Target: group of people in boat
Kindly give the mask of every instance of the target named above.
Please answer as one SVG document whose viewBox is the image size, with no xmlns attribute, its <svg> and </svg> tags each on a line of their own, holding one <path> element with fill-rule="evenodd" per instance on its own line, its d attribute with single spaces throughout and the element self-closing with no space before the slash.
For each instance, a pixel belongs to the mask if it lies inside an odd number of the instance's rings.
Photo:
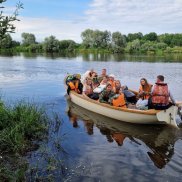
<svg viewBox="0 0 182 182">
<path fill-rule="evenodd" d="M 68 75 L 66 79 L 66 83 L 68 87 L 67 90 L 68 96 L 71 90 L 73 90 L 79 94 L 81 94 L 92 99 L 97 100 L 101 103 L 104 103 L 112 105 L 116 107 L 120 107 L 125 108 L 130 107 L 143 110 L 150 109 L 162 110 L 168 108 L 172 105 L 176 104 L 167 83 L 164 82 L 164 75 L 158 75 L 155 85 L 148 83 L 147 79 L 143 78 L 140 80 L 140 84 L 138 92 L 133 91 L 129 90 L 127 86 L 122 86 L 120 80 L 116 79 L 115 75 L 112 74 L 108 75 L 106 69 L 102 69 L 101 75 L 96 74 L 98 73 L 92 69 L 88 71 L 81 76 L 80 74 Z"/>
</svg>

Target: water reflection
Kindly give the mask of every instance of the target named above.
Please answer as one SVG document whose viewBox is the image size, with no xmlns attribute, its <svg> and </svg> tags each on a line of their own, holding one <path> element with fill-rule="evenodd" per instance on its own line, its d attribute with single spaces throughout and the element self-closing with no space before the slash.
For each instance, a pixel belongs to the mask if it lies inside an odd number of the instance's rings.
<svg viewBox="0 0 182 182">
<path fill-rule="evenodd" d="M 24 58 L 32 58 L 45 57 L 52 60 L 62 58 L 70 59 L 73 58 L 78 58 L 84 61 L 92 62 L 93 61 L 107 62 L 110 61 L 119 62 L 123 61 L 134 62 L 181 62 L 182 58 L 182 54 L 178 53 L 179 54 L 171 54 L 167 53 L 160 55 L 154 55 L 130 54 L 120 54 L 100 53 L 89 53 L 85 52 L 81 53 L 77 52 L 78 51 L 68 52 L 64 51 L 59 53 L 32 53 L 28 52 L 20 53 L 15 53 L 11 51 L 3 51 L 5 52 L 0 52 L 0 56 L 12 57 L 15 56 L 21 56 Z"/>
<path fill-rule="evenodd" d="M 122 146 L 125 142 L 126 138 L 138 145 L 146 148 L 146 151 L 149 157 L 153 162 L 156 167 L 161 169 L 165 167 L 166 165 L 171 159 L 174 153 L 174 146 L 176 141 L 182 136 L 181 129 L 180 129 L 165 125 L 136 125 L 117 121 L 100 115 L 89 111 L 78 106 L 69 101 L 68 102 L 68 115 L 74 128 L 75 126 L 75 122 L 77 123 L 76 126 L 78 126 L 78 120 L 81 120 L 86 128 L 86 132 L 90 135 L 94 135 L 94 127 L 97 127 L 102 135 L 105 136 L 108 142 L 111 143 L 115 142 L 118 146 Z"/>
</svg>

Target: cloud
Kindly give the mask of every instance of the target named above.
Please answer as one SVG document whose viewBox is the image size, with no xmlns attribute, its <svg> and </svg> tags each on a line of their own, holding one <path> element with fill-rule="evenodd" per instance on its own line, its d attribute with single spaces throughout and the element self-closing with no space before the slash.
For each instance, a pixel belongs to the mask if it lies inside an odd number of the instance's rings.
<svg viewBox="0 0 182 182">
<path fill-rule="evenodd" d="M 37 17 L 38 18 L 24 17 L 18 17 L 21 21 L 16 23 L 17 29 L 17 34 L 13 35 L 16 39 L 20 39 L 20 33 L 25 32 L 34 33 L 39 41 L 41 41 L 46 37 L 51 35 L 55 35 L 59 39 L 72 39 L 78 42 L 82 41 L 80 37 L 81 32 L 88 28 L 94 29 L 107 30 L 112 32 L 119 31 L 125 34 L 132 32 L 138 32 L 147 33 L 151 32 L 162 33 L 174 33 L 181 32 L 182 28 L 181 20 L 182 20 L 182 0 L 136 0 L 92 0 L 89 5 L 87 9 L 83 11 L 84 16 L 76 15 L 68 20 L 59 18 Z"/>
</svg>

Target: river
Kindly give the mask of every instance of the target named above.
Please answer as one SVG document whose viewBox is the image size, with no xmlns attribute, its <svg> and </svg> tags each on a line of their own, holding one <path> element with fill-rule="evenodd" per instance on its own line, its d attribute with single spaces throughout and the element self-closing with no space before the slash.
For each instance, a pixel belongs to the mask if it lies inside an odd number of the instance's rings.
<svg viewBox="0 0 182 182">
<path fill-rule="evenodd" d="M 94 55 L 90 54 L 84 55 L 54 56 L 18 54 L 20 55 L 0 56 L 0 90 L 2 99 L 8 104 L 16 103 L 16 101 L 23 100 L 44 105 L 48 111 L 59 113 L 62 121 L 62 125 L 55 125 L 49 132 L 47 142 L 42 142 L 41 146 L 38 150 L 30 152 L 25 156 L 29 163 L 29 167 L 26 175 L 28 180 L 32 181 L 37 178 L 42 180 L 51 179 L 55 181 L 142 181 L 181 181 L 182 173 L 182 153 L 182 129 L 177 129 L 167 126 L 144 126 L 132 125 L 118 122 L 90 112 L 67 101 L 63 82 L 64 78 L 67 73 L 83 73 L 93 67 L 99 74 L 102 68 L 106 68 L 108 73 L 115 74 L 116 77 L 121 80 L 122 85 L 126 85 L 132 89 L 138 89 L 140 78 L 145 77 L 151 84 L 155 83 L 156 76 L 160 74 L 164 75 L 176 100 L 182 100 L 181 90 L 182 86 L 182 60 L 181 56 L 172 57 L 138 56 L 115 56 L 104 54 Z M 179 117 L 177 122 L 180 122 Z"/>
</svg>

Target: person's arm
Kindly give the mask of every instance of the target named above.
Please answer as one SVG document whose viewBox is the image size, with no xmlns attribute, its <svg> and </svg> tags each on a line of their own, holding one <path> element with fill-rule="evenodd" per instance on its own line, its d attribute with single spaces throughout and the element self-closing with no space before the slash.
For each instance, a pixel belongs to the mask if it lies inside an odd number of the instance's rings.
<svg viewBox="0 0 182 182">
<path fill-rule="evenodd" d="M 99 97 L 99 102 L 104 103 L 108 103 L 103 99 L 104 97 L 104 92 L 102 92 Z"/>
<path fill-rule="evenodd" d="M 68 96 L 71 90 L 70 86 L 68 84 L 67 91 Z"/>
<path fill-rule="evenodd" d="M 171 93 L 170 89 L 169 92 L 170 99 L 174 105 L 175 104 L 176 104 L 175 100 L 172 94 Z"/>
</svg>

